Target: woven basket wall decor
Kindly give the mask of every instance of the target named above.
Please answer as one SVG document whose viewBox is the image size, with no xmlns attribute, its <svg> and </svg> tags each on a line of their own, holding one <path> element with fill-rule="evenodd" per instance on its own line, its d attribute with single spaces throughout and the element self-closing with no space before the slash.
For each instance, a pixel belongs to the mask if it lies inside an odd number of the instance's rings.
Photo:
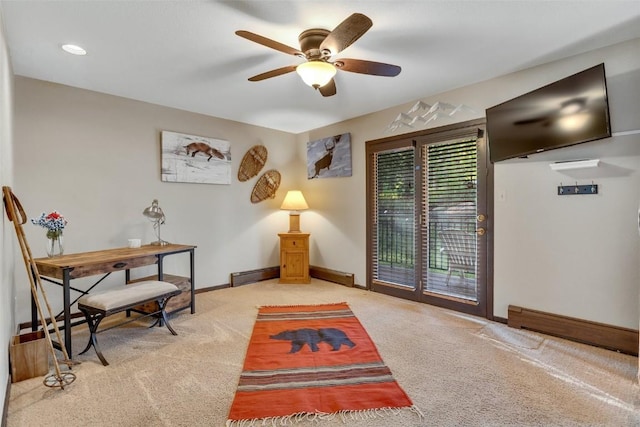
<svg viewBox="0 0 640 427">
<path fill-rule="evenodd" d="M 267 148 L 262 145 L 255 145 L 246 152 L 240 164 L 238 172 L 238 177 L 239 181 L 244 182 L 257 175 L 264 166 L 267 160 L 268 154 Z"/>
<path fill-rule="evenodd" d="M 265 200 L 268 198 L 274 198 L 281 181 L 281 174 L 276 170 L 272 169 L 265 172 L 257 181 L 252 191 L 251 198 L 251 202 L 255 204 Z"/>
</svg>

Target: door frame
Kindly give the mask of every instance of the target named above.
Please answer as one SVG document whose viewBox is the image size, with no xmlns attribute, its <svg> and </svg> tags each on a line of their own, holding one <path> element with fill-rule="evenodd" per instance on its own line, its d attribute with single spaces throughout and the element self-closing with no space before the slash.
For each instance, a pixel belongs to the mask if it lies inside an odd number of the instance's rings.
<svg viewBox="0 0 640 427">
<path fill-rule="evenodd" d="M 478 275 L 484 275 L 484 302 L 480 305 L 459 299 L 439 296 L 425 295 L 420 285 L 421 275 L 420 269 L 416 268 L 416 281 L 414 289 L 388 284 L 375 283 L 372 276 L 373 262 L 373 255 L 371 245 L 367 243 L 366 248 L 367 267 L 366 276 L 366 289 L 402 298 L 424 302 L 429 304 L 479 316 L 493 320 L 493 304 L 494 300 L 493 291 L 493 205 L 494 189 L 493 166 L 489 160 L 485 119 L 478 119 L 424 130 L 370 141 L 366 141 L 366 234 L 367 242 L 371 242 L 373 237 L 373 220 L 374 210 L 373 197 L 374 188 L 372 180 L 373 155 L 383 146 L 385 151 L 405 147 L 414 146 L 416 160 L 420 157 L 416 141 L 433 138 L 440 134 L 445 134 L 475 128 L 479 129 L 477 168 L 479 174 L 484 170 L 485 191 L 478 191 L 477 209 L 480 213 L 483 206 L 487 219 L 484 225 L 486 233 L 483 239 L 484 251 L 486 251 L 486 262 L 478 267 Z M 416 259 L 420 259 L 419 242 L 416 242 Z M 419 203 L 416 207 L 416 224 L 419 224 Z M 415 186 L 419 189 L 421 177 L 416 175 Z M 415 174 L 421 174 L 422 170 L 417 170 Z M 420 197 L 416 194 L 416 203 Z"/>
</svg>

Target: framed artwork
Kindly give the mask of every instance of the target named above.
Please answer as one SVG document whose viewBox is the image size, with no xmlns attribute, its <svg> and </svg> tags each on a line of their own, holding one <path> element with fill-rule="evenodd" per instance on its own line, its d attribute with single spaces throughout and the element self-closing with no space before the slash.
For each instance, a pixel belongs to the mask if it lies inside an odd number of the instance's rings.
<svg viewBox="0 0 640 427">
<path fill-rule="evenodd" d="M 214 184 L 231 184 L 231 160 L 230 143 L 225 140 L 166 131 L 162 131 L 161 137 L 162 151 L 162 181 L 171 182 L 201 183 Z"/>
<path fill-rule="evenodd" d="M 343 134 L 329 137 L 313 141 L 307 142 L 307 165 L 308 179 L 334 177 L 343 177 L 352 176 L 351 145 L 351 140 L 350 133 Z"/>
</svg>

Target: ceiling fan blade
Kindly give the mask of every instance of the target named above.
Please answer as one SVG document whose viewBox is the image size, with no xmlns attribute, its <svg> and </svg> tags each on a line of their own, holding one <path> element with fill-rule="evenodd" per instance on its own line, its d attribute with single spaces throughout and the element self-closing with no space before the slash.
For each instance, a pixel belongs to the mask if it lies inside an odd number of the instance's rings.
<svg viewBox="0 0 640 427">
<path fill-rule="evenodd" d="M 389 64 L 363 60 L 341 58 L 333 64 L 340 70 L 357 73 L 381 76 L 393 77 L 398 75 L 401 70 L 400 66 Z"/>
<path fill-rule="evenodd" d="M 235 34 L 246 39 L 278 51 L 288 54 L 296 56 L 300 56 L 304 57 L 304 54 L 297 49 L 291 47 L 270 39 L 248 31 L 242 30 L 237 30 Z"/>
<path fill-rule="evenodd" d="M 321 93 L 323 97 L 327 97 L 332 96 L 336 94 L 336 87 L 334 79 L 331 79 L 330 82 L 323 86 L 319 88 L 319 92 Z"/>
<path fill-rule="evenodd" d="M 333 56 L 334 55 L 345 49 L 366 33 L 373 23 L 369 17 L 359 13 L 354 13 L 337 26 L 323 41 L 320 46 L 320 51 L 329 50 Z"/>
<path fill-rule="evenodd" d="M 250 77 L 248 80 L 254 82 L 263 80 L 281 75 L 291 72 L 296 70 L 297 66 L 293 64 L 292 66 L 288 66 L 276 69 Z"/>
</svg>

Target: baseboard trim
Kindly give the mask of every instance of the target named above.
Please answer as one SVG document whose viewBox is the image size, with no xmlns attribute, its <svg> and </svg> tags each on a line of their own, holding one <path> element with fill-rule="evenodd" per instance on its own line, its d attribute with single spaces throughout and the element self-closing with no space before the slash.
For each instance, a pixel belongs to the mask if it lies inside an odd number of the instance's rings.
<svg viewBox="0 0 640 427">
<path fill-rule="evenodd" d="M 230 286 L 234 287 L 257 282 L 270 279 L 279 278 L 280 276 L 280 269 L 279 265 L 274 267 L 268 267 L 260 269 L 247 271 L 243 272 L 231 273 L 230 278 Z"/>
<path fill-rule="evenodd" d="M 506 324 L 504 325 L 508 324 L 508 320 L 505 318 L 500 317 L 496 316 L 494 316 L 492 320 L 499 323 Z"/>
<path fill-rule="evenodd" d="M 280 266 L 275 266 L 265 268 L 241 272 L 231 273 L 230 278 L 230 286 L 234 287 L 266 280 L 280 278 Z M 354 274 L 333 270 L 327 268 L 316 266 L 310 266 L 310 275 L 311 277 L 351 287 L 355 286 L 354 281 Z"/>
<path fill-rule="evenodd" d="M 194 294 L 206 293 L 206 292 L 218 290 L 228 288 L 232 286 L 228 283 L 224 284 L 218 285 L 202 288 L 198 288 L 194 290 Z"/>
<path fill-rule="evenodd" d="M 628 354 L 638 356 L 639 331 L 560 315 L 509 305 L 508 310 L 508 326 L 520 329 L 525 329 L 543 333 L 574 341 Z"/>
<path fill-rule="evenodd" d="M 0 425 L 3 427 L 7 426 L 8 411 L 10 399 L 11 385 L 11 376 L 9 373 L 8 378 L 8 380 L 5 393 L 4 405 L 3 406 L 2 421 Z M 11 369 L 8 371 L 11 372 Z"/>
<path fill-rule="evenodd" d="M 322 267 L 316 266 L 310 266 L 310 275 L 311 277 L 331 282 L 340 284 L 349 287 L 354 287 L 354 274 L 337 271 Z"/>
</svg>

